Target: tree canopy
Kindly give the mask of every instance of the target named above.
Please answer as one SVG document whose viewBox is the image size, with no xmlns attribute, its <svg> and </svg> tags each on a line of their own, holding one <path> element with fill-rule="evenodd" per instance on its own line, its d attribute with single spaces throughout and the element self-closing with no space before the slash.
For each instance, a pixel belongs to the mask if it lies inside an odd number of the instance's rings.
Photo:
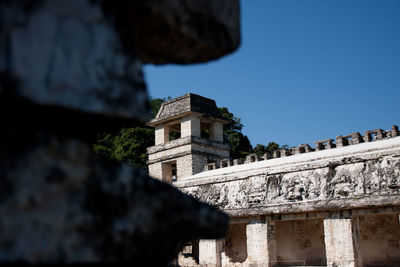
<svg viewBox="0 0 400 267">
<path fill-rule="evenodd" d="M 100 134 L 97 142 L 93 147 L 95 152 L 106 157 L 106 158 L 114 160 L 127 162 L 129 164 L 134 166 L 146 168 L 147 155 L 146 148 L 154 145 L 154 130 L 150 128 L 138 127 L 133 128 L 123 128 L 116 134 L 104 133 Z"/>
<path fill-rule="evenodd" d="M 254 147 L 253 152 L 260 156 L 262 156 L 267 153 L 268 154 L 271 156 L 272 156 L 274 151 L 281 148 L 277 143 L 273 142 L 269 142 L 267 146 L 260 144 L 258 144 Z"/>
<path fill-rule="evenodd" d="M 242 131 L 243 125 L 241 122 L 241 119 L 235 116 L 229 111 L 227 107 L 220 107 L 219 110 L 222 116 L 226 118 L 230 122 L 224 126 L 224 141 L 230 144 L 231 148 L 231 158 L 245 158 L 248 154 L 252 153 L 252 147 L 250 142 L 247 136 L 243 135 Z"/>
</svg>

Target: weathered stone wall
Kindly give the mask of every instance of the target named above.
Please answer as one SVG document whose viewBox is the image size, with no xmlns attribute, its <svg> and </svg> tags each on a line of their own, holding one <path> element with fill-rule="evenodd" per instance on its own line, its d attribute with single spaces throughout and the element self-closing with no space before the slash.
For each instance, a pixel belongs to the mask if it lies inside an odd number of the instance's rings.
<svg viewBox="0 0 400 267">
<path fill-rule="evenodd" d="M 311 220 L 299 220 L 279 221 L 275 222 L 276 228 L 276 232 L 277 254 L 276 253 L 277 262 L 281 264 L 292 265 L 322 266 L 326 264 L 326 255 L 324 239 L 324 235 L 323 220 L 319 219 L 315 219 Z"/>
<path fill-rule="evenodd" d="M 321 265 L 334 266 L 397 266 L 400 261 L 399 241 L 400 188 L 400 138 L 396 127 L 392 127 L 392 131 L 373 130 L 365 133 L 366 140 L 361 141 L 361 136 L 356 134 L 344 137 L 338 136 L 336 144 L 324 140 L 325 146 L 319 145 L 314 153 L 309 146 L 302 145 L 293 153 L 289 151 L 281 151 L 279 157 L 274 158 L 251 155 L 246 159 L 245 164 L 226 159 L 207 165 L 210 170 L 191 176 L 184 180 L 174 183 L 179 189 L 205 202 L 213 205 L 227 212 L 231 217 L 231 227 L 224 241 L 222 251 L 209 250 L 203 253 L 217 254 L 213 262 L 214 266 L 297 266 Z M 246 225 L 246 232 L 240 231 L 238 225 Z M 370 133 L 376 134 L 375 142 L 371 142 Z M 347 138 L 352 137 L 351 147 Z M 339 148 L 330 149 L 333 145 Z"/>
<path fill-rule="evenodd" d="M 160 164 L 166 163 L 174 161 L 177 165 L 177 179 L 178 181 L 195 174 L 204 171 L 204 168 L 210 160 L 217 162 L 219 164 L 220 160 L 229 157 L 229 146 L 220 142 L 209 140 L 194 136 L 187 136 L 166 143 L 156 145 L 147 149 L 149 161 L 148 161 L 149 171 L 150 175 L 156 178 L 161 179 L 163 175 Z"/>
<path fill-rule="evenodd" d="M 360 250 L 363 264 L 367 266 L 375 266 L 373 265 L 382 266 L 400 266 L 400 223 L 398 214 L 387 214 L 385 215 L 374 215 L 360 216 L 359 219 L 360 243 Z"/>
<path fill-rule="evenodd" d="M 222 262 L 226 264 L 230 262 L 237 263 L 235 262 L 241 263 L 245 262 L 247 258 L 247 245 L 246 228 L 246 224 L 242 223 L 236 224 L 230 224 L 226 235 L 225 242 L 224 250 L 225 256 L 230 260 L 227 262 Z"/>
<path fill-rule="evenodd" d="M 197 116 L 190 116 L 183 119 L 182 118 L 181 127 L 181 137 L 185 137 L 190 136 L 200 137 L 200 118 Z"/>
<path fill-rule="evenodd" d="M 161 145 L 169 141 L 169 127 L 167 126 L 159 126 L 155 128 L 155 145 Z"/>
<path fill-rule="evenodd" d="M 400 205 L 399 191 L 400 185 L 400 136 L 395 138 L 369 143 L 360 144 L 341 148 L 298 155 L 209 171 L 195 175 L 184 181 L 174 183 L 180 189 L 235 216 L 306 212 L 392 205 Z"/>
</svg>

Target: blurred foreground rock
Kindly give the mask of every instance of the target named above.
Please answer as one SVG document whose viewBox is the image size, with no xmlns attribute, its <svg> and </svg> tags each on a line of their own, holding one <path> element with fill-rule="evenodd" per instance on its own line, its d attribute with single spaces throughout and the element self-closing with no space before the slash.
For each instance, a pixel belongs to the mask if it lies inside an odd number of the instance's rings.
<svg viewBox="0 0 400 267">
<path fill-rule="evenodd" d="M 123 164 L 107 162 L 92 154 L 91 146 L 97 133 L 143 122 L 148 118 L 147 94 L 142 71 L 142 61 L 156 63 L 197 63 L 217 58 L 236 49 L 239 45 L 238 2 L 233 0 L 217 1 L 105 1 L 76 0 L 66 1 L 41 0 L 21 1 L 0 1 L 0 116 L 2 124 L 0 132 L 0 262 L 57 263 L 113 263 L 117 262 L 136 263 L 145 259 L 148 266 L 165 265 L 176 256 L 183 244 L 195 238 L 218 238 L 225 235 L 228 219 L 225 214 L 182 193 L 173 187 L 150 178 L 144 173 Z"/>
<path fill-rule="evenodd" d="M 198 62 L 205 62 L 219 58 L 236 50 L 240 44 L 239 19 L 239 4 L 237 0 L 206 0 L 201 1 L 197 0 L 137 0 L 133 1 L 127 0 L 118 0 L 110 1 L 104 0 L 103 4 L 106 10 L 115 14 L 119 14 L 117 18 L 118 25 L 125 25 L 124 29 L 128 31 L 126 35 L 133 39 L 140 59 L 144 62 L 159 64 L 172 63 L 179 63 L 184 64 Z M 140 25 L 145 27 L 136 27 Z"/>
<path fill-rule="evenodd" d="M 74 138 L 60 138 L 56 135 L 45 132 L 37 132 L 32 141 L 36 141 L 33 145 L 24 149 L 18 149 L 18 144 L 2 144 L 2 151 L 9 151 L 8 156 L 1 155 L 0 168 L 0 258 L 1 262 L 26 261 L 32 263 L 44 262 L 48 263 L 63 262 L 136 262 L 143 260 L 151 265 L 164 265 L 176 254 L 184 243 L 193 238 L 219 236 L 224 235 L 228 219 L 227 215 L 182 193 L 175 188 L 151 178 L 141 171 L 134 169 L 127 165 L 103 161 L 92 154 L 90 146 Z"/>
</svg>

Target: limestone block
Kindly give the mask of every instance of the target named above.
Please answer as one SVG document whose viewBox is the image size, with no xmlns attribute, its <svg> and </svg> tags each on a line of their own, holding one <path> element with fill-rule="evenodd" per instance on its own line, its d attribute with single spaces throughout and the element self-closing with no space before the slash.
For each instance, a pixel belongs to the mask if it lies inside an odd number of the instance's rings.
<svg viewBox="0 0 400 267">
<path fill-rule="evenodd" d="M 218 122 L 213 122 L 215 123 L 212 123 L 210 131 L 210 139 L 214 141 L 221 142 L 223 142 L 223 127 L 222 123 Z"/>
<path fill-rule="evenodd" d="M 150 164 L 148 165 L 149 173 L 150 176 L 156 179 L 162 180 L 162 164 L 161 162 L 157 162 L 157 163 Z"/>
<path fill-rule="evenodd" d="M 169 141 L 169 127 L 166 125 L 160 125 L 155 128 L 155 145 L 160 145 L 165 143 Z"/>
<path fill-rule="evenodd" d="M 266 266 L 264 267 L 274 266 L 276 263 L 276 248 L 275 227 L 274 223 L 270 221 L 263 221 L 257 220 L 250 223 L 246 225 L 247 247 L 248 260 L 251 264 L 255 264 L 257 266 Z"/>
<path fill-rule="evenodd" d="M 325 219 L 324 223 L 325 245 L 327 262 L 327 266 L 338 267 L 355 267 L 362 266 L 362 262 L 361 257 L 359 250 L 359 236 L 358 223 L 357 219 L 349 219 L 336 218 L 332 219 Z"/>
<path fill-rule="evenodd" d="M 193 136 L 200 137 L 200 118 L 196 116 L 192 116 L 182 119 L 181 126 L 181 137 Z"/>
<path fill-rule="evenodd" d="M 222 252 L 223 246 L 222 240 L 212 239 L 200 239 L 199 244 L 199 262 L 200 266 L 204 266 L 217 267 L 221 266 L 221 260 L 220 253 Z"/>
<path fill-rule="evenodd" d="M 400 230 L 399 213 L 391 213 L 393 214 L 388 214 L 359 216 L 360 240 L 359 244 L 364 266 L 400 266 Z"/>
<path fill-rule="evenodd" d="M 177 161 L 177 175 L 179 180 L 186 177 L 193 175 L 193 168 L 192 164 L 193 160 L 193 156 L 191 155 L 187 155 L 182 157 L 177 158 L 176 163 Z"/>
</svg>

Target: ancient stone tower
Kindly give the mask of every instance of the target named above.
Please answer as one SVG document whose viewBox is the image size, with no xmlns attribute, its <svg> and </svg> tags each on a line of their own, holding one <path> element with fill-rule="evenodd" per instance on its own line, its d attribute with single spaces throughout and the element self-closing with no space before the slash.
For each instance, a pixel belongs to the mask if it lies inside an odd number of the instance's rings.
<svg viewBox="0 0 400 267">
<path fill-rule="evenodd" d="M 228 122 L 223 118 L 218 109 L 214 100 L 210 99 L 194 94 L 189 93 L 180 97 L 164 102 L 161 106 L 156 118 L 148 123 L 149 126 L 155 127 L 155 146 L 147 148 L 149 159 L 148 163 L 150 175 L 163 181 L 168 182 L 177 181 L 203 171 L 206 165 L 212 163 L 219 164 L 222 159 L 229 158 L 229 145 L 223 143 L 223 125 Z"/>
</svg>

